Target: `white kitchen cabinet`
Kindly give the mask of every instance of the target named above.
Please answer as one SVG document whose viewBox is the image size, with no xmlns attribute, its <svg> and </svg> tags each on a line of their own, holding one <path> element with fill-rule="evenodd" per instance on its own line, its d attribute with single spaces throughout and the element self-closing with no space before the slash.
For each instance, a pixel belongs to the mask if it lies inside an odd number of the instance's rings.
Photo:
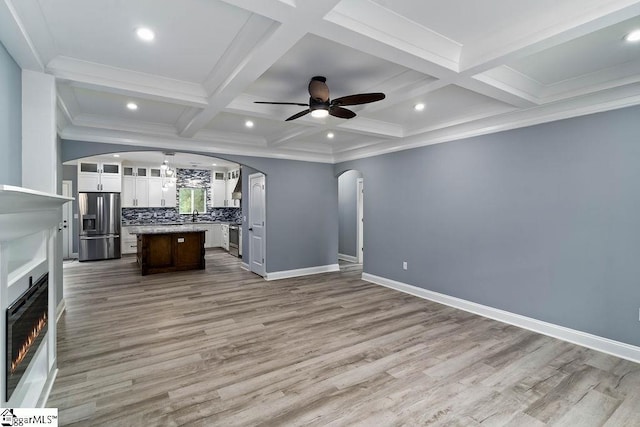
<svg viewBox="0 0 640 427">
<path fill-rule="evenodd" d="M 147 207 L 149 199 L 149 179 L 144 176 L 124 176 L 122 179 L 122 194 L 121 203 L 122 207 Z"/>
<path fill-rule="evenodd" d="M 149 178 L 148 197 L 148 207 L 163 207 L 164 197 L 162 189 L 162 178 Z"/>
<path fill-rule="evenodd" d="M 135 166 L 125 165 L 122 169 L 123 171 L 122 194 L 122 207 L 176 207 L 176 192 L 175 185 L 170 185 L 163 191 L 163 185 L 166 181 L 160 168 L 156 168 L 148 166 Z"/>
<path fill-rule="evenodd" d="M 122 179 L 121 176 L 121 164 L 117 162 L 80 161 L 78 164 L 78 192 L 121 192 Z"/>
<path fill-rule="evenodd" d="M 229 251 L 229 228 L 228 224 L 221 224 L 222 236 L 222 244 L 221 246 L 227 251 Z"/>
<path fill-rule="evenodd" d="M 221 247 L 222 245 L 221 224 L 207 224 L 205 226 L 207 230 L 205 237 L 205 248 L 212 248 Z"/>
<path fill-rule="evenodd" d="M 135 254 L 137 251 L 137 236 L 129 233 L 129 226 L 121 226 L 121 233 L 120 237 L 121 243 L 121 254 Z"/>
<path fill-rule="evenodd" d="M 225 201 L 227 196 L 226 193 L 226 184 L 227 182 L 226 177 L 227 173 L 223 171 L 217 171 L 213 170 L 212 173 L 212 207 L 222 207 L 226 206 Z"/>
<path fill-rule="evenodd" d="M 176 207 L 176 189 L 175 185 L 167 185 L 163 189 L 163 185 L 168 182 L 163 178 L 149 177 L 149 194 L 148 207 Z"/>
</svg>

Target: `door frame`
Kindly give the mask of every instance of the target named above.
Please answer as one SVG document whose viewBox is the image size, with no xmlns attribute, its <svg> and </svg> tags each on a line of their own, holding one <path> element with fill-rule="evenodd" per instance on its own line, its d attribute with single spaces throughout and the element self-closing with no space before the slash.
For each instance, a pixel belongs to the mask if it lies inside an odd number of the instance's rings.
<svg viewBox="0 0 640 427">
<path fill-rule="evenodd" d="M 73 228 L 74 230 L 73 223 L 74 223 L 73 216 L 73 202 L 69 201 L 62 205 L 63 213 L 63 219 L 65 209 L 67 213 L 67 228 L 63 228 L 63 233 L 65 233 L 67 237 L 67 248 L 63 248 L 63 258 L 65 259 L 74 258 L 73 245 Z M 73 197 L 73 180 L 62 180 L 62 196 Z M 63 240 L 64 243 L 64 237 Z"/>
<path fill-rule="evenodd" d="M 364 243 L 363 239 L 364 229 L 363 219 L 364 205 L 363 198 L 364 200 L 364 189 L 363 178 L 357 178 L 356 184 L 357 194 L 357 248 L 356 252 L 357 262 L 362 265 L 363 261 L 363 251 Z"/>
<path fill-rule="evenodd" d="M 262 194 L 262 202 L 264 209 L 264 223 L 262 231 L 262 240 L 261 249 L 263 257 L 263 273 L 261 276 L 266 278 L 267 274 L 267 264 L 266 241 L 267 220 L 266 197 L 266 176 L 262 173 L 253 173 L 248 176 L 247 187 L 248 185 L 248 207 L 247 220 L 250 229 L 251 226 L 251 182 L 252 178 L 262 178 L 264 187 Z M 251 241 L 252 231 L 248 230 L 249 232 L 248 238 L 249 242 L 248 246 L 249 256 L 248 262 L 249 266 L 249 271 L 259 274 L 252 270 L 253 260 L 254 255 L 251 249 L 252 245 Z"/>
</svg>

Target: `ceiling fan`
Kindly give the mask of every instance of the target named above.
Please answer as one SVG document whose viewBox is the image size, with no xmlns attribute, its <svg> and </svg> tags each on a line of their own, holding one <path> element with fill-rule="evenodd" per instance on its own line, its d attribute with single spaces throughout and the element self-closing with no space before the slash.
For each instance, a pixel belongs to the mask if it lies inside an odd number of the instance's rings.
<svg viewBox="0 0 640 427">
<path fill-rule="evenodd" d="M 316 76 L 311 79 L 308 88 L 310 98 L 308 104 L 287 102 L 271 102 L 255 101 L 255 103 L 262 104 L 290 105 L 307 106 L 308 108 L 286 119 L 286 121 L 294 120 L 303 116 L 309 113 L 314 117 L 321 118 L 329 115 L 340 118 L 347 119 L 355 117 L 356 113 L 341 106 L 358 105 L 379 101 L 385 98 L 385 93 L 370 93 L 349 95 L 331 100 L 329 98 L 329 90 L 326 84 L 326 78 L 322 76 Z"/>
</svg>

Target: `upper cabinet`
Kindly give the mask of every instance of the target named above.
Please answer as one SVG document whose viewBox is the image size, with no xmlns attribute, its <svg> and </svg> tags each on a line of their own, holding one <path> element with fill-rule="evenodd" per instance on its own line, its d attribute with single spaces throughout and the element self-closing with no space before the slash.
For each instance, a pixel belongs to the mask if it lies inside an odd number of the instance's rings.
<svg viewBox="0 0 640 427">
<path fill-rule="evenodd" d="M 168 181 L 163 172 L 160 168 L 147 166 L 137 166 L 123 165 L 122 207 L 176 207 L 176 190 L 175 185 L 165 185 Z"/>
<path fill-rule="evenodd" d="M 81 161 L 78 164 L 78 192 L 121 192 L 122 179 L 121 178 L 121 164 L 118 162 Z"/>
<path fill-rule="evenodd" d="M 212 176 L 212 188 L 213 194 L 212 201 L 214 207 L 240 207 L 240 200 L 236 200 L 232 199 L 232 194 L 237 182 L 240 177 L 240 169 L 236 168 L 225 172 L 219 171 L 213 171 Z"/>
<path fill-rule="evenodd" d="M 225 207 L 226 195 L 227 171 L 218 171 L 214 170 L 212 173 L 212 185 L 211 187 L 212 195 L 211 199 L 212 203 L 212 207 Z"/>
</svg>

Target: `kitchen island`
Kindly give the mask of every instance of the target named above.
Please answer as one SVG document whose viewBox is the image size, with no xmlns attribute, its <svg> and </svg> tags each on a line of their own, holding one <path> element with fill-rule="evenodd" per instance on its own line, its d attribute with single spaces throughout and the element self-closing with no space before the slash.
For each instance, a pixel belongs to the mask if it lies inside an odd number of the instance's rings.
<svg viewBox="0 0 640 427">
<path fill-rule="evenodd" d="M 205 228 L 196 224 L 190 225 L 183 225 L 130 227 L 129 233 L 137 235 L 137 261 L 143 275 L 205 268 Z"/>
</svg>

